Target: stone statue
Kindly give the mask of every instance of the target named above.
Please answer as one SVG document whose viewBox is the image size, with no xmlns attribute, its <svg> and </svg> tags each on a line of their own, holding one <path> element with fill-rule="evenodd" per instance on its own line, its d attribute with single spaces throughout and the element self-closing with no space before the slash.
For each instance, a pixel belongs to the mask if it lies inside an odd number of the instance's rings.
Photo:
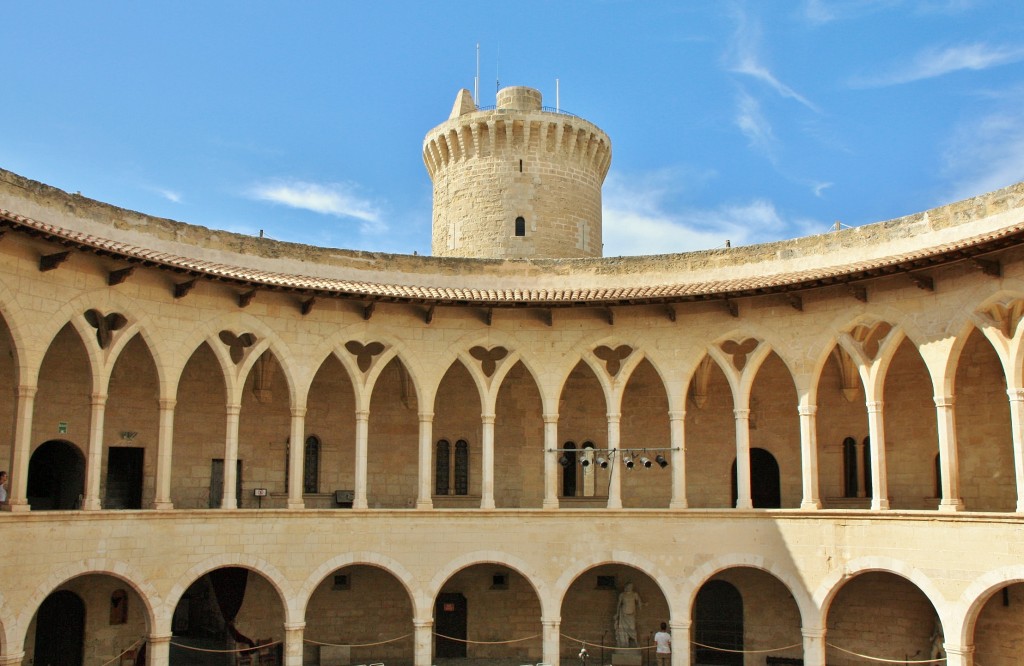
<svg viewBox="0 0 1024 666">
<path fill-rule="evenodd" d="M 619 594 L 616 612 L 614 618 L 614 626 L 617 646 L 621 648 L 634 647 L 638 646 L 636 628 L 636 616 L 643 604 L 643 600 L 638 593 L 634 591 L 633 583 L 626 583 L 623 591 Z"/>
</svg>

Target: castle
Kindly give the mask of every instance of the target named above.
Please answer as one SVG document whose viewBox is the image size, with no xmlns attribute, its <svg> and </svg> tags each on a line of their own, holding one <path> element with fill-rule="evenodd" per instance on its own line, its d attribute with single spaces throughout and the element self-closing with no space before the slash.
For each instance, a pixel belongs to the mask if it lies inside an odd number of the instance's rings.
<svg viewBox="0 0 1024 666">
<path fill-rule="evenodd" d="M 400 664 L 652 663 L 651 635 L 666 621 L 673 636 L 672 666 L 781 663 L 814 666 L 943 659 L 952 666 L 1017 664 L 1024 644 L 1024 183 L 893 221 L 769 244 L 662 256 L 602 258 L 601 185 L 612 161 L 609 136 L 588 121 L 544 107 L 536 90 L 509 87 L 485 110 L 460 91 L 449 119 L 426 134 L 422 154 L 434 187 L 432 258 L 302 246 L 198 227 L 124 210 L 0 171 L 0 383 L 0 459 L 9 460 L 9 500 L 0 516 L 0 664 Z M 627 585 L 633 625 L 616 622 Z"/>
</svg>

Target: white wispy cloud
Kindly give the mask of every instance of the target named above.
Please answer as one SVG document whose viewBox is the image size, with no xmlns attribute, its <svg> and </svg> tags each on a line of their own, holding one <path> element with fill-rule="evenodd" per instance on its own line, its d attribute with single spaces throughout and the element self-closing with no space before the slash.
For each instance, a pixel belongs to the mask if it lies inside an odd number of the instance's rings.
<svg viewBox="0 0 1024 666">
<path fill-rule="evenodd" d="M 775 161 L 774 149 L 776 144 L 776 139 L 771 125 L 762 113 L 760 105 L 757 99 L 750 95 L 744 90 L 739 90 L 735 120 L 736 125 L 747 138 L 751 146 L 766 156 L 771 160 Z"/>
<path fill-rule="evenodd" d="M 958 127 L 949 140 L 943 152 L 943 171 L 949 182 L 949 191 L 937 203 L 947 203 L 997 189 L 1024 180 L 1024 121 L 1016 110 L 1018 105 L 1013 105 L 1014 109 L 998 111 Z"/>
<path fill-rule="evenodd" d="M 170 201 L 174 203 L 180 203 L 182 199 L 181 194 L 175 191 L 170 190 L 166 189 L 158 189 L 157 192 L 159 195 Z"/>
<path fill-rule="evenodd" d="M 381 213 L 379 207 L 371 201 L 358 195 L 354 186 L 340 183 L 322 184 L 299 181 L 274 181 L 254 185 L 248 192 L 249 196 L 255 199 L 342 218 L 352 218 L 362 222 L 361 228 L 365 232 L 382 231 L 385 227 L 381 220 Z"/>
<path fill-rule="evenodd" d="M 761 39 L 761 29 L 759 23 L 744 13 L 735 11 L 737 26 L 729 48 L 729 71 L 751 77 L 765 84 L 782 97 L 792 99 L 814 111 L 818 111 L 818 107 L 807 98 L 780 80 L 762 61 L 759 54 Z"/>
<path fill-rule="evenodd" d="M 902 4 L 902 0 L 807 0 L 802 7 L 802 17 L 812 24 L 819 25 L 841 20 L 848 20 L 894 7 Z"/>
<path fill-rule="evenodd" d="M 695 251 L 723 247 L 728 239 L 733 246 L 771 241 L 825 231 L 827 224 L 803 218 L 788 219 L 780 213 L 772 202 L 761 198 L 709 208 L 681 206 L 676 210 L 670 210 L 669 200 L 674 193 L 662 184 L 653 188 L 648 186 L 646 177 L 629 179 L 619 176 L 610 176 L 604 187 L 603 226 L 604 252 L 606 256 L 644 255 Z"/>
<path fill-rule="evenodd" d="M 854 87 L 879 87 L 902 84 L 941 76 L 963 70 L 982 70 L 1024 60 L 1024 46 L 995 46 L 983 43 L 927 49 L 916 54 L 910 62 L 878 76 L 855 78 L 849 83 Z"/>
</svg>

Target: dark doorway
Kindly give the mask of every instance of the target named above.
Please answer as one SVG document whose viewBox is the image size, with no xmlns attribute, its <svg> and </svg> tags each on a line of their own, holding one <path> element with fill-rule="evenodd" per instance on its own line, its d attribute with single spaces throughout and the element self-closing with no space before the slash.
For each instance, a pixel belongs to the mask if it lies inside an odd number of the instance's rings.
<svg viewBox="0 0 1024 666">
<path fill-rule="evenodd" d="M 577 457 L 575 444 L 571 442 L 566 442 L 563 447 L 565 450 L 560 457 L 559 461 L 562 467 L 562 497 L 574 497 L 577 493 Z"/>
<path fill-rule="evenodd" d="M 211 464 L 210 491 L 209 502 L 209 508 L 221 508 L 223 498 L 224 480 L 224 459 L 212 459 Z M 241 509 L 242 505 L 241 495 L 242 493 L 242 469 L 243 465 L 241 460 L 236 460 L 236 506 Z"/>
<path fill-rule="evenodd" d="M 105 509 L 142 509 L 143 467 L 145 449 L 141 447 L 116 447 L 108 449 L 108 465 L 106 483 L 106 498 L 104 504 Z"/>
<path fill-rule="evenodd" d="M 467 637 L 467 599 L 462 593 L 440 593 L 436 601 L 434 614 L 436 638 L 435 643 L 435 658 L 465 658 L 467 654 L 465 641 Z"/>
<path fill-rule="evenodd" d="M 82 666 L 85 617 L 85 604 L 75 593 L 68 591 L 57 591 L 47 597 L 37 611 L 33 663 L 39 666 Z"/>
<path fill-rule="evenodd" d="M 32 510 L 69 510 L 79 508 L 81 497 L 84 491 L 84 457 L 75 445 L 61 440 L 50 440 L 39 446 L 32 455 L 30 459 L 27 483 L 27 498 Z"/>
<path fill-rule="evenodd" d="M 759 448 L 750 448 L 750 465 L 751 499 L 754 508 L 781 508 L 781 501 L 780 475 L 778 463 L 772 454 L 766 450 Z M 735 459 L 732 465 L 732 506 L 735 506 L 738 497 L 736 464 Z"/>
<path fill-rule="evenodd" d="M 743 650 L 743 602 L 739 591 L 730 583 L 719 580 L 713 580 L 705 584 L 698 593 L 695 605 L 695 616 L 694 641 L 707 647 L 696 647 L 695 652 L 695 663 L 703 665 L 728 666 L 743 666 L 744 654 L 737 652 L 726 652 L 721 650 Z"/>
</svg>

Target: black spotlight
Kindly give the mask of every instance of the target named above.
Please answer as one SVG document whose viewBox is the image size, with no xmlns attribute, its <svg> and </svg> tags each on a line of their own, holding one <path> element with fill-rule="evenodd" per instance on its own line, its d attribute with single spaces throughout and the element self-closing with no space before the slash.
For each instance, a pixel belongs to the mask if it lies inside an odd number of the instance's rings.
<svg viewBox="0 0 1024 666">
<path fill-rule="evenodd" d="M 662 468 L 668 467 L 668 462 L 662 454 L 658 454 L 655 458 L 655 462 Z"/>
<path fill-rule="evenodd" d="M 607 459 L 600 456 L 596 458 L 596 464 L 603 469 L 607 469 L 609 464 Z"/>
<path fill-rule="evenodd" d="M 583 468 L 584 468 L 588 467 L 591 463 L 590 458 L 585 456 L 581 458 L 580 463 Z"/>
<path fill-rule="evenodd" d="M 652 466 L 652 462 L 650 459 L 645 456 L 641 456 L 640 458 L 640 462 L 644 468 L 649 468 Z"/>
<path fill-rule="evenodd" d="M 623 457 L 623 461 L 627 469 L 633 469 L 634 465 L 634 460 L 630 454 L 625 454 Z"/>
<path fill-rule="evenodd" d="M 558 460 L 559 464 L 564 468 L 569 468 L 572 464 L 572 462 L 567 454 L 563 453 Z"/>
</svg>

